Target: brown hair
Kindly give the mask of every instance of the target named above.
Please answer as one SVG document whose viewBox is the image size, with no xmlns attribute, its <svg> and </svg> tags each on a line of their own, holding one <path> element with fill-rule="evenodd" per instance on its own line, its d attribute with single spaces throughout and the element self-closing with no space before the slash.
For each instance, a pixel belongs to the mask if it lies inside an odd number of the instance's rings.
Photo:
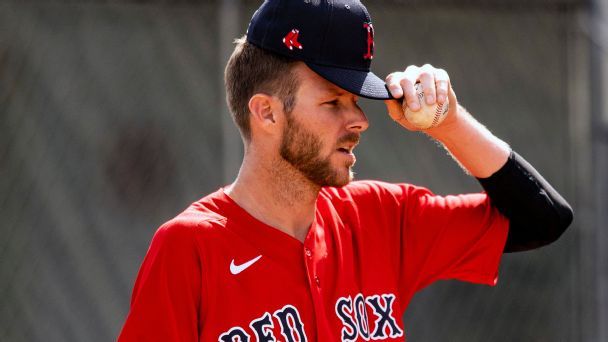
<svg viewBox="0 0 608 342">
<path fill-rule="evenodd" d="M 240 131 L 242 136 L 246 142 L 250 141 L 251 136 L 248 104 L 251 97 L 257 93 L 264 93 L 270 95 L 276 95 L 281 100 L 286 113 L 291 112 L 295 103 L 295 96 L 298 86 L 298 80 L 293 70 L 296 60 L 261 49 L 247 42 L 245 36 L 235 40 L 236 46 L 229 60 L 225 70 L 225 82 L 227 103 L 233 119 Z"/>
</svg>

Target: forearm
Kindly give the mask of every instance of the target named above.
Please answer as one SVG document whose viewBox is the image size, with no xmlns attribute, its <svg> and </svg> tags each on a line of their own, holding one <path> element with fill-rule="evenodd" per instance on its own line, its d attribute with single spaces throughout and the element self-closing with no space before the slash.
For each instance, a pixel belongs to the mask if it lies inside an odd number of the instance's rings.
<svg viewBox="0 0 608 342">
<path fill-rule="evenodd" d="M 546 245 L 558 239 L 570 224 L 573 218 L 572 209 L 566 201 L 530 164 L 517 154 L 511 151 L 510 147 L 473 118 L 463 107 L 459 106 L 456 119 L 444 127 L 438 127 L 435 132 L 430 130 L 426 132 L 442 143 L 463 168 L 478 179 L 488 194 L 493 205 L 509 219 L 509 233 L 504 252 L 526 251 Z"/>
<path fill-rule="evenodd" d="M 453 120 L 437 127 L 427 130 L 426 133 L 438 141 L 442 143 L 459 164 L 474 177 L 481 178 L 489 177 L 501 168 L 506 162 L 509 156 L 510 148 L 507 143 L 496 137 L 484 126 L 472 117 L 462 106 L 458 105 L 458 109 Z"/>
<path fill-rule="evenodd" d="M 570 224 L 573 218 L 572 209 L 562 196 L 529 164 L 522 158 L 511 151 L 510 147 L 473 118 L 463 107 L 459 105 L 446 71 L 428 65 L 422 67 L 410 66 L 403 72 L 395 72 L 387 75 L 387 85 L 394 99 L 405 98 L 403 104 L 393 100 L 385 100 L 389 116 L 405 128 L 411 131 L 421 130 L 408 121 L 404 114 L 402 104 L 413 110 L 421 107 L 414 85 L 418 82 L 422 83 L 428 105 L 432 105 L 435 93 L 438 102 L 442 104 L 445 97 L 449 98 L 449 111 L 443 122 L 436 126 L 422 131 L 442 143 L 460 165 L 473 176 L 477 177 L 486 191 L 493 206 L 509 219 L 509 234 L 505 248 L 506 252 L 527 250 L 545 245 L 557 239 Z"/>
</svg>

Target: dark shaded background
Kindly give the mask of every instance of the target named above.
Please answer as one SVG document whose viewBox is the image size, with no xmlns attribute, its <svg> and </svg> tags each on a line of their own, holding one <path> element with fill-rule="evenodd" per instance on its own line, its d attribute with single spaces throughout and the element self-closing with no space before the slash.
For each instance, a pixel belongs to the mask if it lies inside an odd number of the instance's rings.
<svg viewBox="0 0 608 342">
<path fill-rule="evenodd" d="M 135 277 L 155 229 L 198 198 L 230 182 L 237 173 L 242 151 L 240 139 L 228 116 L 224 102 L 222 73 L 232 39 L 244 33 L 258 1 L 90 1 L 36 1 L 0 2 L 0 341 L 106 341 L 115 339 L 125 318 Z M 376 28 L 375 72 L 381 76 L 411 64 L 430 63 L 448 70 L 460 101 L 483 123 L 525 157 L 573 204 L 577 214 L 573 226 L 557 243 L 537 251 L 504 256 L 499 283 L 495 288 L 452 282 L 437 283 L 416 296 L 405 316 L 408 341 L 608 341 L 607 323 L 606 219 L 608 154 L 608 120 L 603 89 L 607 38 L 601 2 L 567 1 L 366 1 Z M 426 186 L 441 194 L 481 191 L 476 181 L 466 176 L 441 148 L 421 134 L 405 132 L 386 116 L 383 102 L 362 101 L 371 125 L 358 149 L 357 177 L 409 182 Z"/>
</svg>

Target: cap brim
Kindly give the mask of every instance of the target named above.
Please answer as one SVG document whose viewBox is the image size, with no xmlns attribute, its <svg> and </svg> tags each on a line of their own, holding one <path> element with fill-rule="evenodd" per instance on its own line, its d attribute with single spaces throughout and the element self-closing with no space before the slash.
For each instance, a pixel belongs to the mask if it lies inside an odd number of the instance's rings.
<svg viewBox="0 0 608 342">
<path fill-rule="evenodd" d="M 391 99 L 393 98 L 387 88 L 384 80 L 381 79 L 372 72 L 324 66 L 306 62 L 308 67 L 324 78 L 338 86 L 350 92 L 369 99 Z"/>
</svg>

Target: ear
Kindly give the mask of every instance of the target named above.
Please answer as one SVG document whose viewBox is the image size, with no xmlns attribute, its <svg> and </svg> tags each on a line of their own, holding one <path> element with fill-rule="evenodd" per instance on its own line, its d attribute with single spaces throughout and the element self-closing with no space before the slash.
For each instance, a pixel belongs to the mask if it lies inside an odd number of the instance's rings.
<svg viewBox="0 0 608 342">
<path fill-rule="evenodd" d="M 276 125 L 278 110 L 276 98 L 267 94 L 257 93 L 250 98 L 248 105 L 251 116 L 251 124 L 266 130 L 271 130 L 278 125 Z"/>
</svg>

